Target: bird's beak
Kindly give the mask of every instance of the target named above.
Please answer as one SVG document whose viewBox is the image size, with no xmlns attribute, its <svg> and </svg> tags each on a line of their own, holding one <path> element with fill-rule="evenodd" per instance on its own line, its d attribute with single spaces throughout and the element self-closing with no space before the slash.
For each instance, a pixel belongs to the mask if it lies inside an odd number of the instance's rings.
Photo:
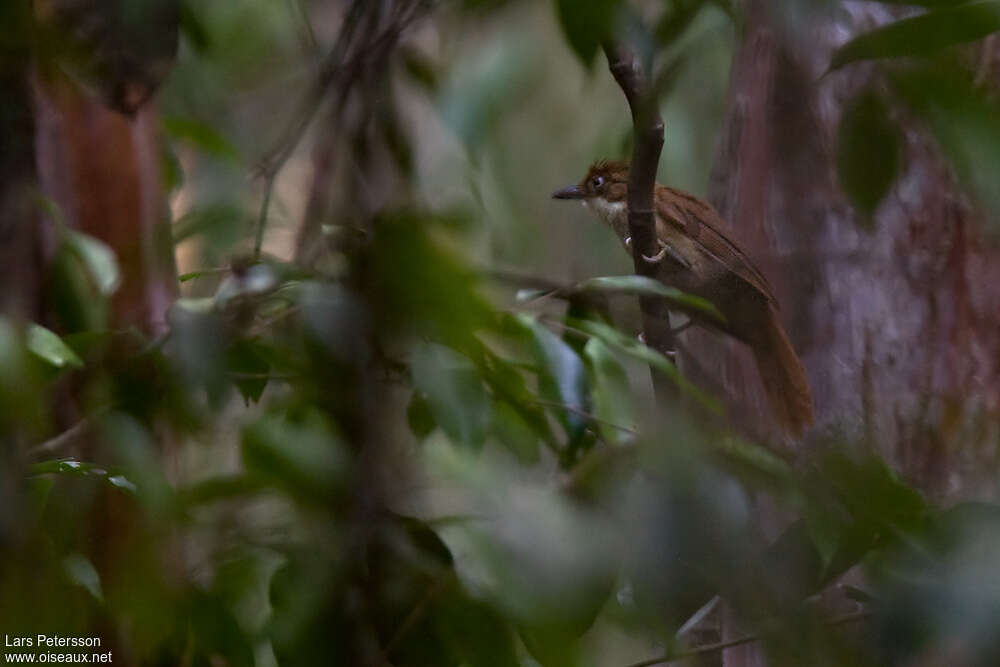
<svg viewBox="0 0 1000 667">
<path fill-rule="evenodd" d="M 573 185 L 562 188 L 551 195 L 555 199 L 579 200 L 585 198 L 585 194 L 582 188 L 578 185 Z"/>
</svg>

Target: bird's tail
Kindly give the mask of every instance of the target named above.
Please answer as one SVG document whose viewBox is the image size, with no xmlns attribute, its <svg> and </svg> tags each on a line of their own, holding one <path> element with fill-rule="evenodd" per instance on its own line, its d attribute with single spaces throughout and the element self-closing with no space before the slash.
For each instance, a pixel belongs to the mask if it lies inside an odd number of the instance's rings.
<svg viewBox="0 0 1000 667">
<path fill-rule="evenodd" d="M 797 437 L 814 422 L 813 405 L 811 393 L 803 365 L 793 348 L 779 320 L 775 308 L 771 306 L 760 327 L 755 327 L 750 343 L 774 418 L 786 432 Z"/>
</svg>

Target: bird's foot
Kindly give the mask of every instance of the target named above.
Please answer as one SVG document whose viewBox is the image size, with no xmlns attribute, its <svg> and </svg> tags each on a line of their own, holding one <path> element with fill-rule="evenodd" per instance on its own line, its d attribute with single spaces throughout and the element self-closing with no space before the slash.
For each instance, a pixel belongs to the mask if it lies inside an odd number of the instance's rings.
<svg viewBox="0 0 1000 667">
<path fill-rule="evenodd" d="M 664 241 L 657 239 L 658 244 L 660 249 L 655 255 L 651 256 L 643 255 L 644 260 L 650 263 L 659 263 L 670 250 L 668 245 Z"/>
<path fill-rule="evenodd" d="M 671 246 L 660 239 L 656 239 L 659 245 L 659 252 L 652 256 L 643 255 L 643 259 L 649 263 L 655 264 L 660 262 L 668 255 L 680 265 L 689 270 L 692 268 L 691 264 L 678 252 Z"/>
</svg>

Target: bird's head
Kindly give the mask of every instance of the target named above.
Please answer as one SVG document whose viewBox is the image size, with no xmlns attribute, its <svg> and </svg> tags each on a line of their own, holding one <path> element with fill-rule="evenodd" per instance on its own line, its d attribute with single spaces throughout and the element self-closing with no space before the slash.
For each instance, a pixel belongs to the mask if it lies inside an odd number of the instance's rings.
<svg viewBox="0 0 1000 667">
<path fill-rule="evenodd" d="M 621 161 L 607 161 L 603 160 L 595 163 L 590 167 L 586 175 L 580 183 L 563 188 L 553 193 L 552 197 L 556 199 L 579 200 L 595 211 L 606 222 L 610 223 L 621 214 L 626 213 L 627 185 L 629 170 L 628 162 Z"/>
</svg>

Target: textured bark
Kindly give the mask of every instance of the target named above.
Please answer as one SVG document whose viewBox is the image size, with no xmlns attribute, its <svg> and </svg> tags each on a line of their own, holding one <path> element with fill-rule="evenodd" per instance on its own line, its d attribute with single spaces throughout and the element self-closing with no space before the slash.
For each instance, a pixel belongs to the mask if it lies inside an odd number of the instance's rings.
<svg viewBox="0 0 1000 667">
<path fill-rule="evenodd" d="M 905 124 L 905 167 L 900 179 L 876 213 L 874 229 L 866 231 L 840 191 L 835 178 L 833 148 L 843 104 L 868 85 L 879 86 L 880 66 L 859 64 L 822 78 L 832 50 L 846 39 L 844 19 L 848 16 L 856 33 L 893 18 L 879 6 L 855 8 L 837 18 L 815 17 L 791 36 L 769 13 L 764 3 L 753 0 L 747 8 L 746 26 L 734 59 L 728 117 L 713 175 L 710 196 L 776 287 L 784 322 L 806 365 L 815 398 L 818 422 L 813 439 L 828 435 L 871 442 L 908 479 L 936 499 L 973 495 L 985 488 L 996 469 L 997 412 L 1000 393 L 1000 331 L 994 322 L 1000 307 L 1000 248 L 984 239 L 979 214 L 967 203 L 931 139 L 916 124 Z M 766 400 L 746 351 L 728 341 L 726 355 L 705 354 L 706 348 L 718 349 L 719 339 L 692 331 L 686 342 L 706 375 L 722 379 L 725 389 L 751 423 L 762 424 Z M 993 52 L 986 51 L 983 62 L 994 62 Z"/>
<path fill-rule="evenodd" d="M 710 197 L 775 286 L 786 327 L 807 368 L 817 410 L 817 426 L 798 451 L 808 458 L 810 444 L 831 436 L 837 442 L 865 442 L 876 448 L 903 476 L 937 502 L 989 494 L 997 469 L 998 401 L 1000 394 L 1000 248 L 983 237 L 980 214 L 965 200 L 935 145 L 920 127 L 904 120 L 906 162 L 900 179 L 876 213 L 874 229 L 865 230 L 838 187 L 834 169 L 833 143 L 844 104 L 867 86 L 880 86 L 880 64 L 857 64 L 821 78 L 833 49 L 849 37 L 893 18 L 884 6 L 849 3 L 837 16 L 813 16 L 794 31 L 783 29 L 771 4 L 750 0 L 732 71 L 728 116 L 713 174 Z M 700 332 L 685 334 L 689 363 L 702 378 L 719 378 L 736 415 L 759 433 L 766 415 L 765 397 L 746 349 Z M 755 646 L 727 652 L 726 666 L 764 664 Z M 989 69 L 997 60 L 989 39 L 983 47 L 982 67 Z"/>
</svg>

